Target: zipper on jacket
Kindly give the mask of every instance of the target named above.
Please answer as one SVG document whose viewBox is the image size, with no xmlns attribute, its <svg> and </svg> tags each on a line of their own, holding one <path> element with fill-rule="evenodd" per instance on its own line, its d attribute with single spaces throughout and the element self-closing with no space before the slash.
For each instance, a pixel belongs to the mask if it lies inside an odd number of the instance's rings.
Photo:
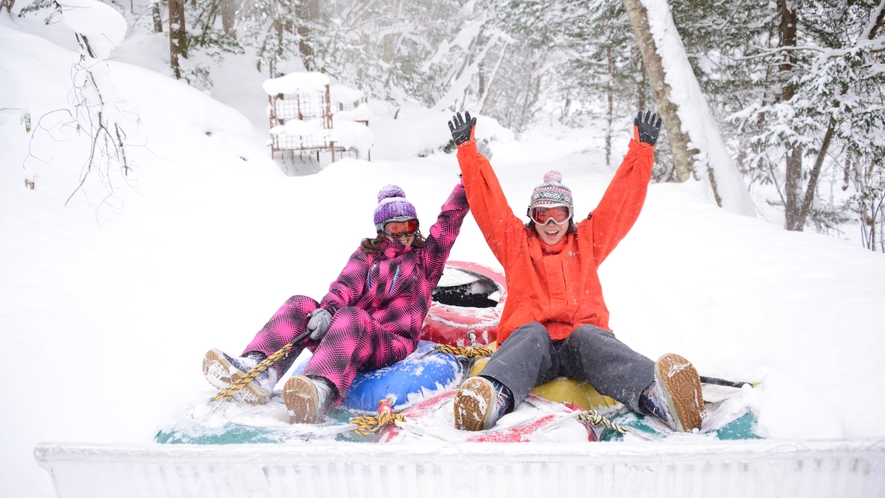
<svg viewBox="0 0 885 498">
<path fill-rule="evenodd" d="M 392 282 L 388 291 L 388 294 L 392 292 L 398 278 L 400 274 L 402 266 L 398 265 L 395 274 L 392 280 Z"/>
</svg>

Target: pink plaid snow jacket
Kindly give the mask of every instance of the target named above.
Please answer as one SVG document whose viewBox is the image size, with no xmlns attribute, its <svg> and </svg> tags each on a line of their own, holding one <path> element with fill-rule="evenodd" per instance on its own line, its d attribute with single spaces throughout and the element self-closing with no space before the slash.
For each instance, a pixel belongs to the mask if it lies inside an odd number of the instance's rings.
<svg viewBox="0 0 885 498">
<path fill-rule="evenodd" d="M 414 348 L 419 340 L 423 322 L 431 303 L 431 294 L 441 277 L 451 249 L 460 231 L 460 227 L 469 209 L 463 184 L 458 183 L 442 207 L 437 222 L 430 228 L 423 248 L 406 247 L 397 242 L 385 241 L 377 254 L 365 254 L 360 248 L 354 252 L 339 276 L 330 286 L 329 291 L 319 305 L 333 313 L 343 306 L 355 306 L 366 310 L 376 322 L 387 331 L 412 340 Z"/>
</svg>

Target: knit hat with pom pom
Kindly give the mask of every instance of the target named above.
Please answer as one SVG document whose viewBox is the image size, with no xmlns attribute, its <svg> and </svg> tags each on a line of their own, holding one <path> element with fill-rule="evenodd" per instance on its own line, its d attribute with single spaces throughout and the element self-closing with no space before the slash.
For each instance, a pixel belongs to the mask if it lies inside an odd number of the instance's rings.
<svg viewBox="0 0 885 498">
<path fill-rule="evenodd" d="M 551 207 L 558 206 L 568 206 L 571 212 L 573 209 L 573 201 L 571 189 L 562 184 L 562 174 L 556 170 L 550 170 L 544 176 L 544 182 L 536 187 L 532 192 L 530 204 L 528 209 L 530 210 L 534 207 L 541 206 Z"/>
<path fill-rule="evenodd" d="M 376 231 L 383 231 L 384 224 L 390 221 L 403 221 L 411 219 L 417 219 L 415 207 L 411 203 L 406 200 L 404 191 L 398 186 L 390 184 L 383 187 L 378 194 L 378 205 L 374 211 L 374 220 Z"/>
</svg>

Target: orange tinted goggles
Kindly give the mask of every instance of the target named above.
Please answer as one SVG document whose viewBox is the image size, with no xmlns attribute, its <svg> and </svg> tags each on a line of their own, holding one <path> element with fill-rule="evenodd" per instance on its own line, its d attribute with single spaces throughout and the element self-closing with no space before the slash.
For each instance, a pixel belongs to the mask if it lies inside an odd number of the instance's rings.
<svg viewBox="0 0 885 498">
<path fill-rule="evenodd" d="M 566 224 L 571 217 L 570 209 L 566 206 L 558 206 L 549 208 L 541 207 L 536 207 L 531 209 L 530 214 L 531 219 L 537 224 L 544 225 L 552 220 L 555 224 L 560 225 Z"/>
<path fill-rule="evenodd" d="M 386 223 L 383 230 L 385 234 L 394 238 L 413 235 L 419 230 L 419 223 L 417 219 L 412 219 L 404 221 L 394 221 Z"/>
</svg>

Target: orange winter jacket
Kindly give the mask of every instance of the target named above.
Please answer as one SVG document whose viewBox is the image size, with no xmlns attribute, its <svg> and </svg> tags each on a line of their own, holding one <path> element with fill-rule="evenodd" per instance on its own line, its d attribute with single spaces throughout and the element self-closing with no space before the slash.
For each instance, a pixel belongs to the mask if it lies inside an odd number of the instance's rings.
<svg viewBox="0 0 885 498">
<path fill-rule="evenodd" d="M 508 289 L 507 298 L 498 328 L 497 339 L 500 344 L 518 327 L 536 321 L 545 326 L 553 340 L 562 340 L 580 325 L 590 324 L 608 330 L 609 312 L 604 302 L 597 270 L 600 265 L 632 227 L 639 215 L 645 199 L 654 161 L 653 146 L 632 139 L 627 154 L 595 210 L 586 218 L 576 223 L 576 230 L 567 234 L 556 246 L 548 246 L 539 239 L 534 229 L 527 227 L 509 206 L 489 161 L 477 151 L 475 141 L 471 139 L 459 146 L 457 154 L 471 211 L 490 248 L 504 269 Z"/>
</svg>

